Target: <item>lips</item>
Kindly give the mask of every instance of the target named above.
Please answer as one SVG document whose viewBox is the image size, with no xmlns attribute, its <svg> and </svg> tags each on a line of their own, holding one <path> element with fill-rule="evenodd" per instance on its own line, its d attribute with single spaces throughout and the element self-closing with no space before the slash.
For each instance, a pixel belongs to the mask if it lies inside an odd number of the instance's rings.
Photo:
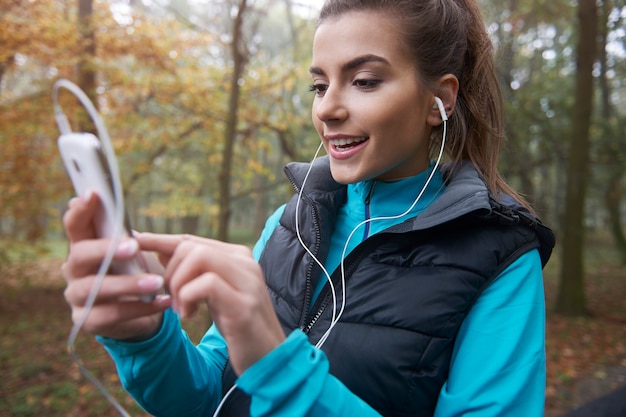
<svg viewBox="0 0 626 417">
<path fill-rule="evenodd" d="M 329 139 L 329 144 L 338 150 L 346 150 L 358 145 L 368 140 L 368 137 L 343 137 L 341 138 Z"/>
<path fill-rule="evenodd" d="M 366 136 L 359 137 L 357 136 L 351 136 L 339 134 L 340 135 L 328 135 L 324 137 L 328 142 L 328 152 L 330 157 L 337 161 L 345 161 L 349 160 L 354 156 L 360 153 L 362 149 L 366 146 L 370 138 Z"/>
</svg>

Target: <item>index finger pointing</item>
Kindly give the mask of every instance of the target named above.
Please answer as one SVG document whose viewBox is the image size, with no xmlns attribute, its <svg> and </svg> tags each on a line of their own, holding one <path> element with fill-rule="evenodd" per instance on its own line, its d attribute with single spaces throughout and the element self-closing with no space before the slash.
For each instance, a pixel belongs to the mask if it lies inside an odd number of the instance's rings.
<svg viewBox="0 0 626 417">
<path fill-rule="evenodd" d="M 161 234 L 142 232 L 136 232 L 132 235 L 139 243 L 142 250 L 158 252 L 163 255 L 171 256 L 179 245 L 183 242 L 190 242 L 202 244 L 214 248 L 227 248 L 233 251 L 238 251 L 241 246 L 236 244 L 222 242 L 217 240 L 205 238 L 189 234 L 180 234 L 176 235 L 166 234 Z"/>
<path fill-rule="evenodd" d="M 174 235 L 139 232 L 133 232 L 133 236 L 138 242 L 142 250 L 156 252 L 163 255 L 171 256 L 174 252 L 179 244 L 186 239 L 181 235 Z"/>
</svg>

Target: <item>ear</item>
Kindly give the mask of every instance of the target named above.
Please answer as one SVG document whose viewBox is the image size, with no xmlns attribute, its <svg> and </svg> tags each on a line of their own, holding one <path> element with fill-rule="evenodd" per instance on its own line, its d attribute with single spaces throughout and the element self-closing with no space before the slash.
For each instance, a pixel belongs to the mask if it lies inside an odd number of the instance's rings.
<svg viewBox="0 0 626 417">
<path fill-rule="evenodd" d="M 445 111 L 449 118 L 453 112 L 456 104 L 459 86 L 459 82 L 456 76 L 451 74 L 447 74 L 440 78 L 437 93 L 432 96 L 431 103 L 432 107 L 428 117 L 428 123 L 433 126 L 438 126 L 443 123 L 440 111 L 434 97 L 436 96 L 440 98 L 443 103 Z"/>
</svg>

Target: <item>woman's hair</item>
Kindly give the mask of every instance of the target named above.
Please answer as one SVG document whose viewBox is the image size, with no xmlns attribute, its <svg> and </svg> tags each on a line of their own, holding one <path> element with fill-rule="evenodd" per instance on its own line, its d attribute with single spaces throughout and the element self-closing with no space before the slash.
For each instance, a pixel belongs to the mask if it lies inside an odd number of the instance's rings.
<svg viewBox="0 0 626 417">
<path fill-rule="evenodd" d="M 490 191 L 496 195 L 503 193 L 511 195 L 521 204 L 530 209 L 527 203 L 503 180 L 497 169 L 498 157 L 504 137 L 502 96 L 494 65 L 494 48 L 475 0 L 327 0 L 321 9 L 318 25 L 349 12 L 370 11 L 381 13 L 394 19 L 401 40 L 414 61 L 418 79 L 427 89 L 438 95 L 439 81 L 442 76 L 452 73 L 459 81 L 459 90 L 455 109 L 448 122 L 447 130 L 446 153 L 455 165 L 464 160 L 470 160 L 483 177 Z M 442 127 L 434 129 L 431 147 L 437 143 Z"/>
</svg>

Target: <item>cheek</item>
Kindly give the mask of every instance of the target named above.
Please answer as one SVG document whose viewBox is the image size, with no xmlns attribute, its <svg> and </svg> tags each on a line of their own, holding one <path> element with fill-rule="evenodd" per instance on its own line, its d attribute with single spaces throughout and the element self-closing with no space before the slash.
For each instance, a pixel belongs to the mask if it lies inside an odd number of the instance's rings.
<svg viewBox="0 0 626 417">
<path fill-rule="evenodd" d="M 372 113 L 368 119 L 372 122 L 379 134 L 384 134 L 384 137 L 395 138 L 399 139 L 398 135 L 405 133 L 415 125 L 414 121 L 415 119 L 411 113 L 405 110 L 399 109 L 385 109 L 385 112 L 380 112 Z"/>
<path fill-rule="evenodd" d="M 414 101 L 406 100 L 406 101 L 390 108 L 386 108 L 384 113 L 380 113 L 376 116 L 386 128 L 391 131 L 392 130 L 398 133 L 414 135 L 423 127 L 426 122 L 426 117 L 420 110 L 419 106 Z"/>
<path fill-rule="evenodd" d="M 312 122 L 314 127 L 320 136 L 324 135 L 323 134 L 323 124 L 316 115 L 316 111 L 315 106 L 312 107 L 311 116 Z"/>
<path fill-rule="evenodd" d="M 402 126 L 412 124 L 418 114 L 414 100 L 402 99 L 403 95 L 401 91 L 397 91 L 392 94 L 387 94 L 376 98 L 367 102 L 360 101 L 357 108 L 360 120 L 371 125 L 373 127 L 381 128 L 387 130 L 391 129 L 394 130 L 402 129 Z"/>
<path fill-rule="evenodd" d="M 323 134 L 323 123 L 317 119 L 315 117 L 313 120 L 313 124 L 315 129 L 321 137 Z"/>
</svg>

